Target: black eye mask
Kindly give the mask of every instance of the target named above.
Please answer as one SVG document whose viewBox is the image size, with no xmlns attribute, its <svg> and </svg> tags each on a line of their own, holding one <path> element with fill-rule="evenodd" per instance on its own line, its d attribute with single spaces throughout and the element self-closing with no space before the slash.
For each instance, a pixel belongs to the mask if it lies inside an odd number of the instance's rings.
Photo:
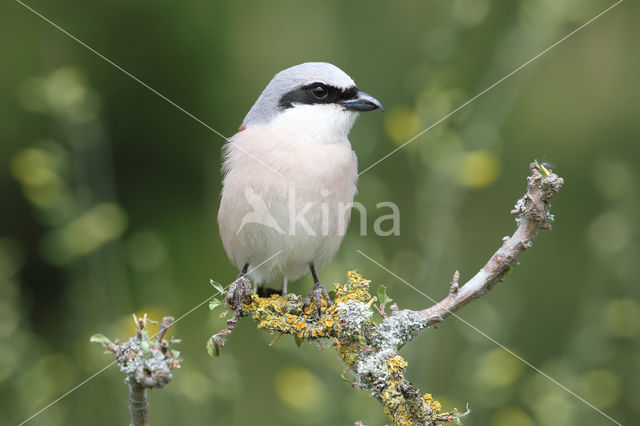
<svg viewBox="0 0 640 426">
<path fill-rule="evenodd" d="M 330 104 L 352 99 L 356 98 L 358 94 L 357 86 L 353 86 L 346 89 L 341 89 L 322 83 L 317 82 L 306 85 L 293 90 L 282 96 L 278 104 L 280 108 L 284 110 L 292 107 L 296 104 L 305 104 L 309 105 L 316 104 Z"/>
</svg>

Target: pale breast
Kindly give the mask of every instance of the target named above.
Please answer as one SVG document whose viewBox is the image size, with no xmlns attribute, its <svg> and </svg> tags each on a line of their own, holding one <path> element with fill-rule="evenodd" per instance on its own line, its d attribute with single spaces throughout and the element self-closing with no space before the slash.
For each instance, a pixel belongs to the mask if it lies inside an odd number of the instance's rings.
<svg viewBox="0 0 640 426">
<path fill-rule="evenodd" d="M 239 268 L 245 263 L 257 265 L 280 251 L 278 255 L 253 274 L 259 281 L 269 281 L 285 277 L 294 279 L 303 274 L 311 261 L 319 265 L 329 261 L 338 250 L 350 218 L 350 205 L 353 199 L 357 177 L 357 159 L 347 139 L 333 143 L 301 143 L 282 134 L 268 134 L 264 128 L 249 128 L 235 135 L 227 149 L 224 167 L 225 175 L 218 220 L 223 243 L 228 255 Z"/>
</svg>

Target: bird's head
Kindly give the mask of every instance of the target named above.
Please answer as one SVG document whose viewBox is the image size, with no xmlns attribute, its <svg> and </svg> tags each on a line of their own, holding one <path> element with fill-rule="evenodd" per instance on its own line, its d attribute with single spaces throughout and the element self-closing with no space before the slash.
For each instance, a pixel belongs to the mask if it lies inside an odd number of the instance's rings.
<svg viewBox="0 0 640 426">
<path fill-rule="evenodd" d="M 268 126 L 281 131 L 298 135 L 317 141 L 336 141 L 346 138 L 359 112 L 383 109 L 382 104 L 374 97 L 359 90 L 350 76 L 332 64 L 319 62 L 301 64 L 286 69 L 276 74 L 261 94 L 243 121 L 243 127 L 258 126 Z"/>
</svg>

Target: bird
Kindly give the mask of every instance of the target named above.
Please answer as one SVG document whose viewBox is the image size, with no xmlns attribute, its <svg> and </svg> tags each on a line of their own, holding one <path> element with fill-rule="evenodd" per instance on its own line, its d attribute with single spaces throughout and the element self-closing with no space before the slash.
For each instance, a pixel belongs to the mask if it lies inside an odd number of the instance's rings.
<svg viewBox="0 0 640 426">
<path fill-rule="evenodd" d="M 254 284 L 254 288 L 278 281 L 282 283 L 282 295 L 287 293 L 289 283 L 311 272 L 314 284 L 305 301 L 305 305 L 314 300 L 319 311 L 322 298 L 331 303 L 328 295 L 318 276 L 318 270 L 335 256 L 342 242 L 349 220 L 358 177 L 356 155 L 347 136 L 361 111 L 384 110 L 380 101 L 359 89 L 351 77 L 335 65 L 324 62 L 307 62 L 284 69 L 274 76 L 249 110 L 237 132 L 224 144 L 222 168 L 223 179 L 219 209 L 217 217 L 222 244 L 230 260 L 239 270 L 238 278 L 246 275 Z"/>
</svg>

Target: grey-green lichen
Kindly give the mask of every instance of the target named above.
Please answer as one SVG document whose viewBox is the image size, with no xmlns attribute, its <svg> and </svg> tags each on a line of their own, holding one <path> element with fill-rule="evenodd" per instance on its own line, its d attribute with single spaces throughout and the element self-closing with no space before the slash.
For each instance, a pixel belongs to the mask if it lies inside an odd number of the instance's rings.
<svg viewBox="0 0 640 426">
<path fill-rule="evenodd" d="M 146 315 L 139 319 L 133 316 L 137 326 L 136 335 L 123 342 L 117 340 L 113 342 L 103 335 L 99 334 L 92 336 L 91 341 L 102 344 L 108 351 L 112 352 L 121 371 L 126 375 L 125 382 L 129 383 L 133 381 L 144 388 L 161 388 L 172 380 L 172 370 L 180 367 L 181 358 L 179 352 L 171 347 L 180 341 L 172 338 L 166 341 L 163 337 L 173 321 L 171 317 L 165 317 L 162 321 L 159 332 L 155 335 L 149 336 L 146 327 L 151 322 Z"/>
<path fill-rule="evenodd" d="M 377 326 L 375 332 L 372 336 L 372 345 L 381 350 L 388 348 L 396 350 L 409 341 L 416 335 L 418 331 L 426 327 L 426 319 L 412 311 L 400 311 L 390 317 Z"/>
<path fill-rule="evenodd" d="M 358 336 L 363 334 L 371 324 L 371 318 L 373 315 L 373 311 L 371 310 L 371 306 L 365 303 L 353 300 L 347 300 L 336 305 L 336 311 L 338 322 L 341 326 L 343 333 L 352 336 Z"/>
</svg>

